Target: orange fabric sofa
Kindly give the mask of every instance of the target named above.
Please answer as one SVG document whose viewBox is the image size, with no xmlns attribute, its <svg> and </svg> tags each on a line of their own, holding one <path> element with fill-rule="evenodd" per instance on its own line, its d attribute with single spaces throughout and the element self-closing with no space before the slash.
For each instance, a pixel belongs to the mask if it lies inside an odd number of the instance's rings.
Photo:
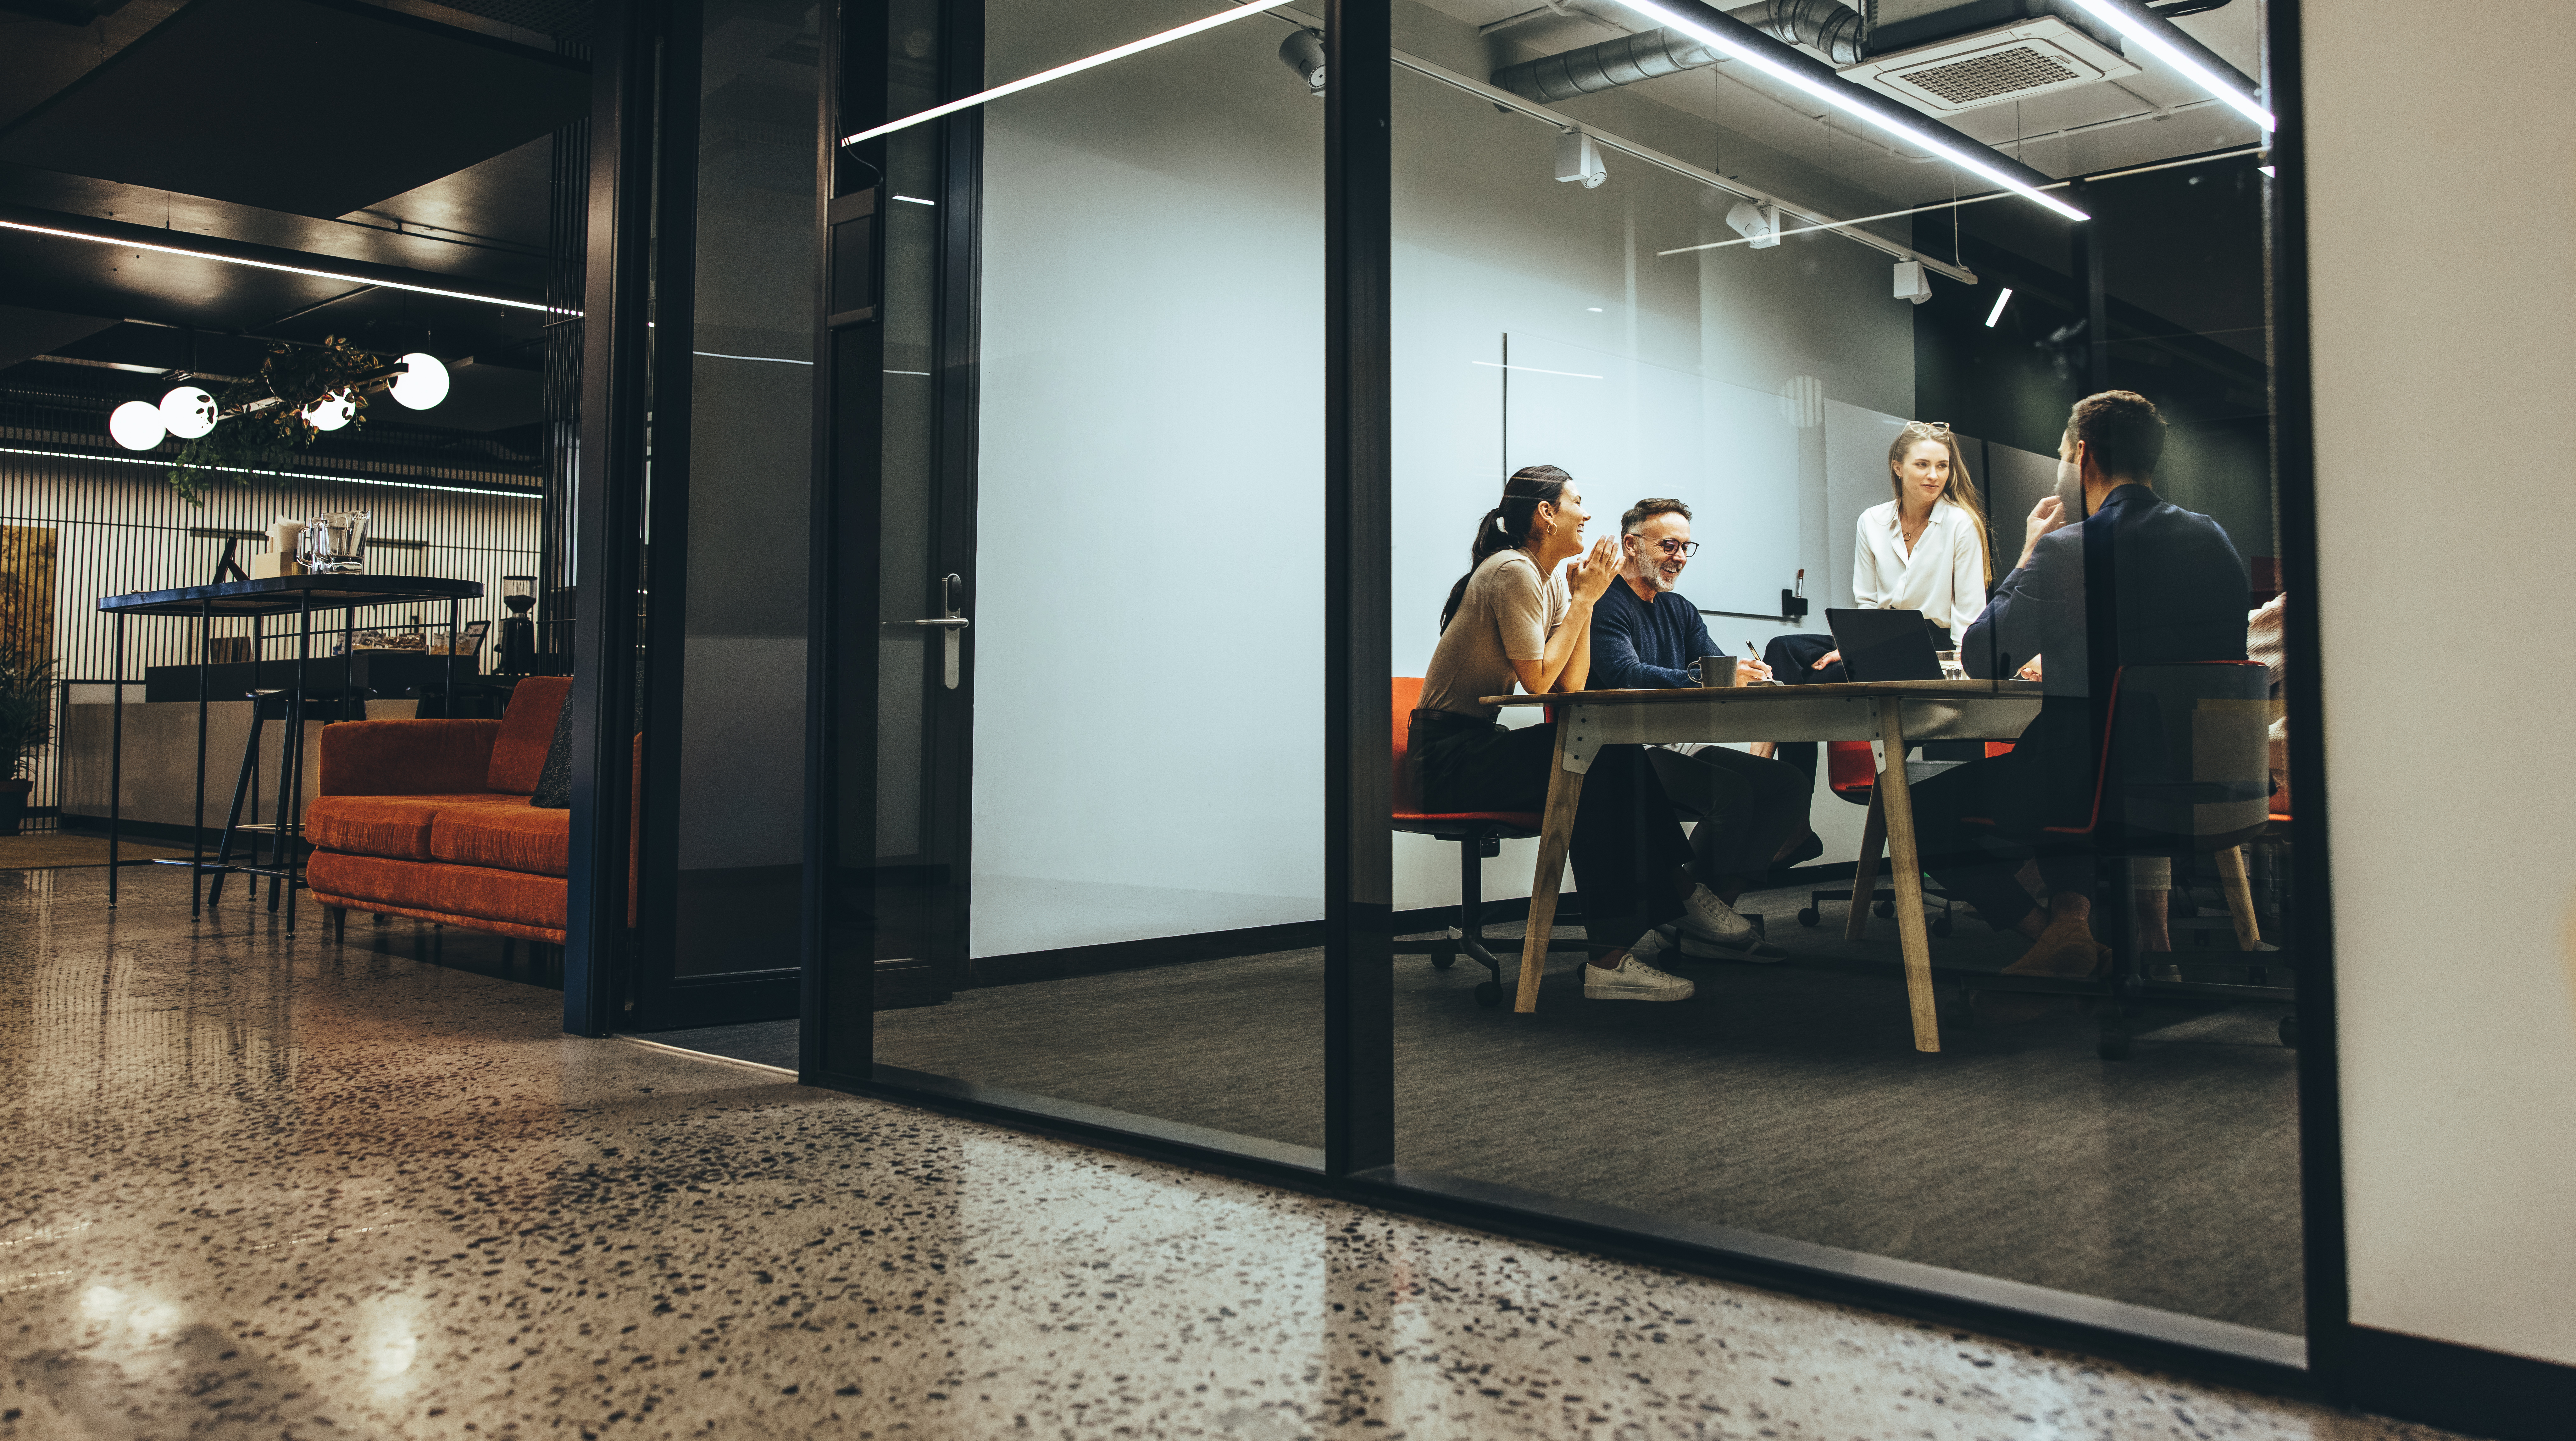
<svg viewBox="0 0 2576 1441">
<path fill-rule="evenodd" d="M 314 849 L 305 871 L 314 900 L 331 907 L 413 917 L 560 945 L 565 941 L 570 811 L 529 805 L 571 685 L 568 678 L 532 677 L 518 683 L 503 719 L 367 721 L 327 724 L 320 737 L 319 793 L 306 812 L 305 835 Z"/>
</svg>

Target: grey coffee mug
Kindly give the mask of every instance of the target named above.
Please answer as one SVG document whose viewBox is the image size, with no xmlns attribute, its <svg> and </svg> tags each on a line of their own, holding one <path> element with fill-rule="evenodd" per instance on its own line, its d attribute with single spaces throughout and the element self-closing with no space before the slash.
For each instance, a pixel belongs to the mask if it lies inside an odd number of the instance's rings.
<svg viewBox="0 0 2576 1441">
<path fill-rule="evenodd" d="M 1740 658 L 1729 655 L 1712 655 L 1695 662 L 1688 670 L 1704 688 L 1721 687 L 1733 687 L 1739 684 Z"/>
</svg>

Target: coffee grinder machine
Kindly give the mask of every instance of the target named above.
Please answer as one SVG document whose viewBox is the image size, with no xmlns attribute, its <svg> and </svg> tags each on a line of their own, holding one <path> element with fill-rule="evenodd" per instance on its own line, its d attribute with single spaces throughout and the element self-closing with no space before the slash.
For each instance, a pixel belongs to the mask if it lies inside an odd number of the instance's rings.
<svg viewBox="0 0 2576 1441">
<path fill-rule="evenodd" d="M 536 651 L 536 626 L 528 614 L 533 607 L 535 578 L 531 576 L 502 576 L 502 601 L 511 613 L 501 622 L 498 671 L 505 674 L 522 675 L 530 673 Z"/>
</svg>

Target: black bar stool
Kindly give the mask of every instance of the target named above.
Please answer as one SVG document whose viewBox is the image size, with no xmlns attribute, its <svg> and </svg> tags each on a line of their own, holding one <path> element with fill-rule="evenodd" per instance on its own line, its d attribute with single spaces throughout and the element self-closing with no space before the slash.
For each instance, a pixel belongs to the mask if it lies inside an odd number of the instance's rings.
<svg viewBox="0 0 2576 1441">
<path fill-rule="evenodd" d="M 274 822 L 243 822 L 242 815 L 256 776 L 260 743 L 266 721 L 273 716 L 283 724 L 295 712 L 293 691 L 285 689 L 254 689 L 246 693 L 253 707 L 235 787 L 218 851 L 206 868 L 212 872 L 205 903 L 210 906 L 218 902 L 226 876 L 236 869 L 249 874 L 250 895 L 257 897 L 256 878 L 264 873 L 272 878 L 270 909 L 275 910 L 282 892 L 277 882 L 290 874 L 288 846 L 301 835 L 301 822 L 290 829 L 284 821 L 296 785 L 301 736 L 288 735 L 282 744 Z M 372 691 L 365 687 L 306 689 L 302 717 L 326 721 L 364 718 Z M 248 839 L 248 860 L 237 866 L 231 861 L 237 835 Z M 275 836 L 267 868 L 260 865 L 261 836 Z"/>
</svg>

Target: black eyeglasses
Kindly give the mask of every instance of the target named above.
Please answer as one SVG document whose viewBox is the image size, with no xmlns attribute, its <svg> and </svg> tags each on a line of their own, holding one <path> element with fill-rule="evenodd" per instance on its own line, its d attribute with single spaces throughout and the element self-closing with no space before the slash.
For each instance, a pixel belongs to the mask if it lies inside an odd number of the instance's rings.
<svg viewBox="0 0 2576 1441">
<path fill-rule="evenodd" d="M 1669 557 L 1677 554 L 1685 559 L 1692 557 L 1700 547 L 1697 542 L 1671 540 L 1647 541 L 1641 536 L 1635 536 L 1641 544 L 1653 546 Z"/>
</svg>

